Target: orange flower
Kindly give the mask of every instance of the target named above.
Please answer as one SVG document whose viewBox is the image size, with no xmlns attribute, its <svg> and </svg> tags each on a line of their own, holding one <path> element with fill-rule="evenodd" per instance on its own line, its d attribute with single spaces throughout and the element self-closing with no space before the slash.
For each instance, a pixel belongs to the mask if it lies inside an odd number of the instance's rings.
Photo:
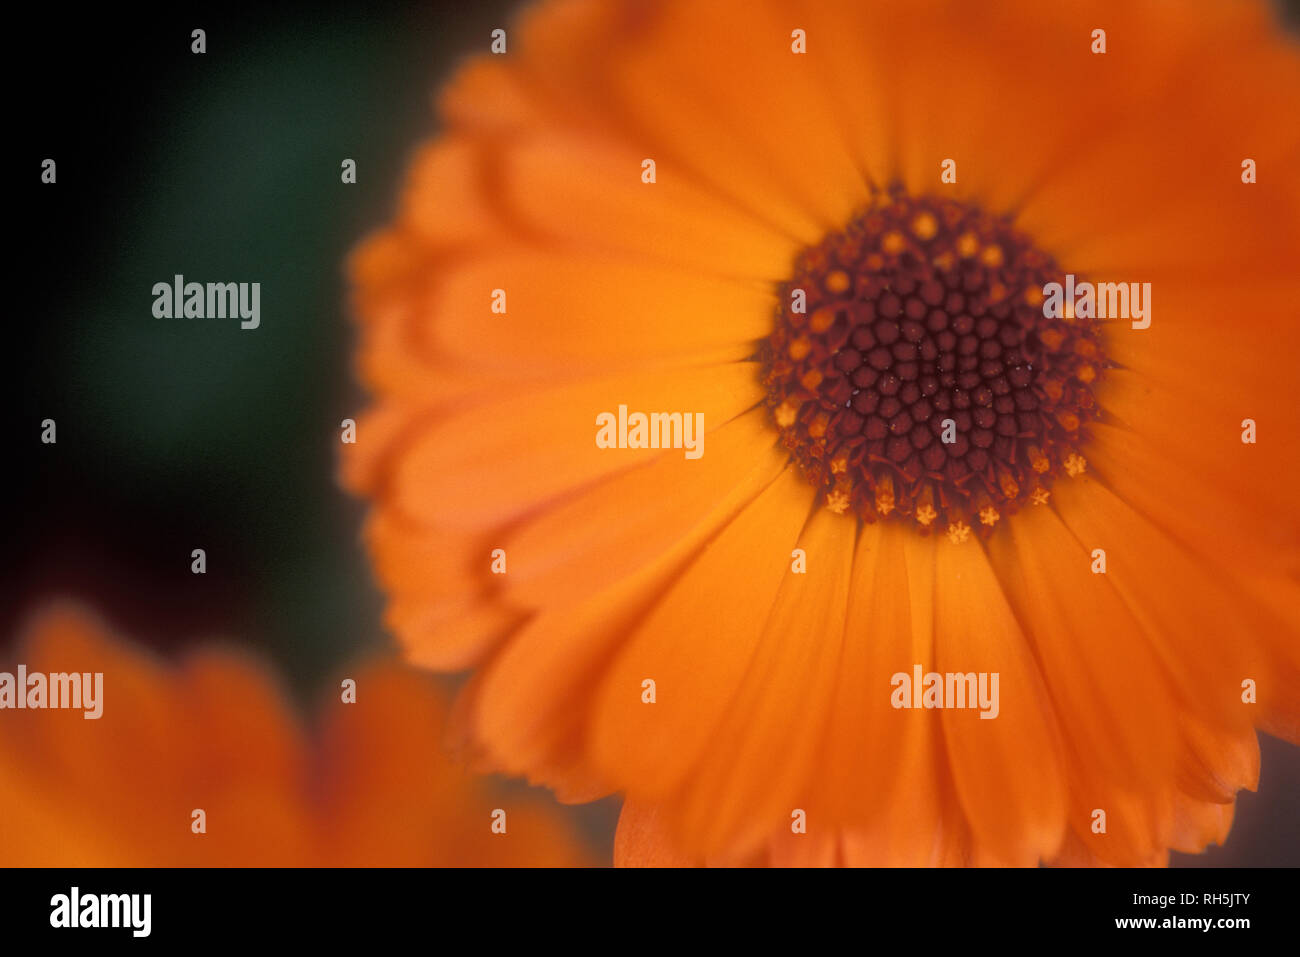
<svg viewBox="0 0 1300 957">
<path fill-rule="evenodd" d="M 539 3 L 510 34 L 508 54 L 470 59 L 440 96 L 444 132 L 417 157 L 395 223 L 361 247 L 352 265 L 361 330 L 360 372 L 377 397 L 344 468 L 347 482 L 375 501 L 367 541 L 390 600 L 386 619 L 414 662 L 440 670 L 475 669 L 464 700 L 470 735 L 494 766 L 550 785 L 570 801 L 624 791 L 618 860 L 912 864 L 1155 863 L 1226 837 L 1236 790 L 1257 783 L 1256 728 L 1300 738 L 1300 515 L 1293 492 L 1300 441 L 1293 399 L 1298 284 L 1300 59 L 1261 3 L 797 2 L 573 2 Z M 638 448 L 637 412 L 703 414 L 703 447 Z"/>
<path fill-rule="evenodd" d="M 317 729 L 307 737 L 264 668 L 235 651 L 204 648 L 176 669 L 113 637 L 92 616 L 71 607 L 51 607 L 35 619 L 6 673 L 15 679 L 19 662 L 35 686 L 34 674 L 100 673 L 97 719 L 86 719 L 84 708 L 0 710 L 0 866 L 556 866 L 588 863 L 579 842 L 546 801 L 472 777 L 438 755 L 445 705 L 430 680 L 395 664 L 375 660 L 349 675 L 356 683 L 355 703 L 344 704 L 339 694 L 321 710 Z M 505 833 L 492 833 L 493 813 L 505 810 Z"/>
</svg>

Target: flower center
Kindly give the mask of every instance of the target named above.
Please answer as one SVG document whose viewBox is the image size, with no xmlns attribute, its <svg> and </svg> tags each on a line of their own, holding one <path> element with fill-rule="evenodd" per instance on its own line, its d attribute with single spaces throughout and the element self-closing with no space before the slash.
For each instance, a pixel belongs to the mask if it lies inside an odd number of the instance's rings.
<svg viewBox="0 0 1300 957">
<path fill-rule="evenodd" d="M 1003 221 L 967 204 L 884 192 L 845 228 L 799 253 L 792 279 L 782 287 L 780 312 L 763 350 L 763 381 L 781 438 L 809 481 L 824 492 L 826 507 L 871 521 L 888 516 L 908 518 L 925 531 L 942 528 L 954 542 L 966 540 L 974 527 L 990 534 L 1001 518 L 1028 503 L 1045 503 L 1057 474 L 1078 475 L 1087 465 L 1078 451 L 1087 423 L 1099 413 L 1091 387 L 1106 365 L 1097 326 L 1089 319 L 1043 317 L 1043 285 L 1062 276 L 1053 259 Z"/>
</svg>

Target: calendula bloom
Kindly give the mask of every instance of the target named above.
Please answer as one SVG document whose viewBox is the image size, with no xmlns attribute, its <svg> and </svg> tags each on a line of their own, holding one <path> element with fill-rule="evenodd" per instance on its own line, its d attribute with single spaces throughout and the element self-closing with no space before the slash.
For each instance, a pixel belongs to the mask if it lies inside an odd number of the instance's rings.
<svg viewBox="0 0 1300 957">
<path fill-rule="evenodd" d="M 462 699 L 468 736 L 490 766 L 548 784 L 567 800 L 626 795 L 615 857 L 625 863 L 1148 864 L 1225 839 L 1236 792 L 1258 780 L 1257 727 L 1294 741 L 1300 736 L 1300 518 L 1294 488 L 1300 439 L 1294 408 L 1300 220 L 1300 58 L 1263 3 L 671 2 L 572 2 L 531 6 L 499 56 L 485 51 L 462 66 L 440 95 L 441 134 L 416 157 L 396 220 L 357 251 L 352 266 L 361 331 L 359 371 L 376 398 L 344 465 L 347 482 L 374 501 L 366 536 L 389 601 L 386 620 L 417 664 L 473 672 Z"/>
<path fill-rule="evenodd" d="M 304 728 L 266 668 L 243 653 L 214 646 L 194 652 L 180 665 L 166 664 L 112 634 L 96 618 L 77 607 L 50 606 L 33 620 L 0 675 L 0 866 L 561 866 L 587 863 L 584 847 L 550 802 L 473 776 L 441 755 L 439 734 L 447 715 L 444 700 L 428 678 L 391 661 L 371 661 L 349 675 L 355 700 L 344 704 L 344 689 L 323 704 L 310 731 Z"/>
</svg>

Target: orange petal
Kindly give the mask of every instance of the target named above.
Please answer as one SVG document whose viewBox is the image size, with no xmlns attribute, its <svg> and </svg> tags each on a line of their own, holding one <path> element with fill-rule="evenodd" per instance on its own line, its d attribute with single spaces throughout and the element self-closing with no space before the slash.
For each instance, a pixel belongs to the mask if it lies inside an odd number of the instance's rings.
<svg viewBox="0 0 1300 957">
<path fill-rule="evenodd" d="M 668 831 L 661 819 L 662 813 L 656 806 L 627 801 L 621 810 L 614 843 L 614 863 L 616 867 L 692 867 L 697 861 L 683 853 L 673 844 Z"/>
<path fill-rule="evenodd" d="M 807 565 L 803 572 L 787 571 L 764 623 L 747 670 L 706 750 L 682 786 L 680 818 L 684 842 L 709 854 L 746 852 L 758 848 L 774 829 L 788 829 L 793 809 L 806 803 L 821 752 L 830 709 L 826 705 L 835 686 L 849 594 L 857 522 L 821 508 L 813 514 L 798 541 Z"/>
<path fill-rule="evenodd" d="M 730 523 L 659 601 L 627 643 L 605 679 L 592 716 L 592 746 L 595 759 L 635 797 L 662 797 L 682 780 L 707 747 L 743 679 L 781 582 L 790 568 L 790 553 L 807 516 L 814 492 L 791 467 Z M 643 703 L 643 681 L 655 681 L 656 703 Z"/>
<path fill-rule="evenodd" d="M 975 541 L 956 546 L 946 541 L 934 541 L 935 568 L 934 617 L 936 672 L 999 674 L 999 713 L 994 720 L 981 719 L 979 710 L 946 708 L 939 713 L 958 795 L 976 838 L 987 845 L 990 853 L 1005 863 L 1031 865 L 1055 853 L 1063 837 L 1065 794 L 1059 734 L 1048 695 L 1024 635 L 980 546 Z"/>
<path fill-rule="evenodd" d="M 608 256 L 576 258 L 549 252 L 516 251 L 478 259 L 443 278 L 428 309 L 436 326 L 436 346 L 455 361 L 512 369 L 525 365 L 532 375 L 552 371 L 572 376 L 583 371 L 672 363 L 739 360 L 753 354 L 755 341 L 769 333 L 774 302 L 771 289 Z M 496 288 L 506 293 L 506 315 L 490 312 L 490 297 Z"/>
<path fill-rule="evenodd" d="M 671 454 L 614 476 L 567 501 L 540 514 L 511 534 L 504 545 L 512 563 L 506 583 L 508 598 L 520 604 L 546 608 L 576 602 L 672 553 L 684 556 L 694 549 L 773 480 L 789 456 L 777 446 L 766 407 L 756 407 L 708 434 L 707 454 L 697 461 Z"/>
<path fill-rule="evenodd" d="M 548 389 L 527 391 L 466 410 L 439 423 L 414 442 L 399 465 L 394 487 L 398 506 L 417 520 L 459 528 L 484 526 L 505 521 L 587 483 L 663 455 L 684 455 L 682 450 L 598 448 L 596 415 L 607 412 L 616 415 L 621 404 L 633 412 L 680 412 L 704 415 L 705 431 L 714 429 L 761 401 L 762 394 L 753 363 L 731 363 L 726 365 L 623 375 Z"/>
<path fill-rule="evenodd" d="M 788 275 L 799 244 L 718 199 L 711 191 L 698 188 L 668 161 L 658 165 L 654 184 L 642 182 L 643 160 L 654 158 L 651 144 L 639 150 L 615 146 L 605 139 L 551 134 L 535 138 L 513 149 L 505 160 L 505 185 L 510 206 L 536 230 L 585 250 L 617 250 L 647 261 L 685 266 L 700 274 L 776 281 Z"/>
</svg>

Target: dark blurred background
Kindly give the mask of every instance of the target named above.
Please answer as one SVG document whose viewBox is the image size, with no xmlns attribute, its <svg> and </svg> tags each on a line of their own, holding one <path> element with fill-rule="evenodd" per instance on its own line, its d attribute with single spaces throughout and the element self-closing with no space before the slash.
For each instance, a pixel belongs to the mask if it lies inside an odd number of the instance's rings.
<svg viewBox="0 0 1300 957">
<path fill-rule="evenodd" d="M 13 356 L 24 384 L 15 421 L 19 488 L 12 493 L 0 633 L 11 634 L 17 617 L 44 595 L 71 591 L 107 610 L 126 633 L 160 646 L 219 633 L 258 643 L 304 689 L 359 649 L 380 645 L 379 603 L 356 539 L 360 506 L 340 493 L 335 479 L 340 421 L 365 405 L 349 369 L 352 343 L 341 264 L 358 239 L 390 218 L 412 148 L 434 130 L 431 96 L 463 51 L 483 49 L 491 27 L 505 24 L 508 2 L 326 5 L 237 14 L 224 7 L 70 21 L 52 5 L 23 40 L 42 76 L 20 101 L 21 147 L 12 181 L 24 200 L 22 288 L 30 290 Z M 159 321 L 151 315 L 153 284 L 179 273 L 195 281 L 260 281 L 262 325 L 244 332 L 234 320 Z M 57 420 L 58 445 L 33 444 L 32 423 Z M 46 156 L 57 160 L 58 185 L 42 185 L 32 171 Z M 207 575 L 191 575 L 189 553 L 200 546 L 207 551 Z M 344 158 L 357 161 L 357 185 L 340 182 Z M 191 30 L 206 29 L 207 53 L 191 53 Z"/>
<path fill-rule="evenodd" d="M 6 153 L 10 197 L 17 200 L 15 294 L 9 353 L 17 394 L 5 407 L 13 486 L 5 494 L 4 549 L 0 575 L 0 653 L 28 613 L 48 597 L 72 594 L 101 610 L 122 633 L 165 652 L 214 636 L 254 644 L 278 666 L 292 691 L 305 698 L 349 658 L 390 644 L 379 624 L 381 604 L 357 539 L 362 509 L 335 482 L 340 421 L 365 405 L 349 366 L 352 341 L 341 265 L 356 240 L 391 217 L 402 175 L 415 147 L 435 130 L 431 95 L 465 52 L 486 50 L 490 29 L 510 25 L 510 0 L 410 4 L 330 3 L 239 13 L 227 5 L 154 12 L 70 13 L 52 4 L 27 11 L 26 29 L 9 34 L 29 68 L 11 82 L 9 104 L 19 133 Z M 1260 792 L 1241 796 L 1229 847 L 1177 862 L 1195 865 L 1300 864 L 1300 750 L 1265 738 Z M 195 281 L 260 281 L 262 327 L 245 332 L 235 320 L 154 320 L 151 287 L 179 273 Z M 610 801 L 576 812 L 590 833 L 608 846 L 617 807 Z M 40 162 L 57 160 L 57 186 L 40 184 Z M 57 420 L 57 445 L 40 444 L 40 421 Z M 207 574 L 190 573 L 193 548 L 207 550 Z M 191 54 L 191 30 L 207 30 L 207 53 Z M 357 185 L 340 183 L 344 158 L 357 161 Z M 1300 22 L 1300 0 L 1285 4 L 1291 23 Z"/>
</svg>

